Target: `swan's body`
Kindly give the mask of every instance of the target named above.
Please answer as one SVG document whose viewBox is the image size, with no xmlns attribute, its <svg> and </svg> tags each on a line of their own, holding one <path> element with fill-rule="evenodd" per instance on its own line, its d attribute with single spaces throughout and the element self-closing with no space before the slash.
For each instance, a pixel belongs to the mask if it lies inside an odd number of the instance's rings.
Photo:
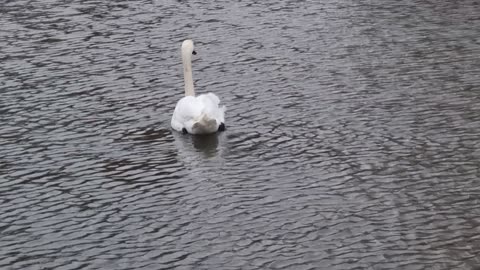
<svg viewBox="0 0 480 270">
<path fill-rule="evenodd" d="M 224 122 L 224 116 L 225 106 L 219 107 L 220 100 L 215 94 L 211 93 L 203 94 L 196 97 L 194 92 L 191 62 L 192 55 L 196 54 L 194 50 L 193 41 L 189 40 L 185 40 L 182 44 L 182 56 L 184 72 L 185 88 L 185 97 L 179 100 L 175 108 L 171 121 L 171 125 L 174 130 L 192 134 L 205 134 L 214 133 L 225 129 Z"/>
<path fill-rule="evenodd" d="M 211 92 L 197 97 L 191 96 L 184 96 L 177 104 L 171 120 L 171 125 L 173 129 L 193 134 L 205 134 L 214 133 L 218 131 L 224 121 L 224 107 L 219 108 L 219 98 Z"/>
</svg>

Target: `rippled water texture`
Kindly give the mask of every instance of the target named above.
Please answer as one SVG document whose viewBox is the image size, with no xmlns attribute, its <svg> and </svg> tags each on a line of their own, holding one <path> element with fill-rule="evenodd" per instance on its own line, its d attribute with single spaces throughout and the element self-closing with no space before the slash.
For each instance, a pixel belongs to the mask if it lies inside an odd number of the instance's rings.
<svg viewBox="0 0 480 270">
<path fill-rule="evenodd" d="M 480 258 L 480 4 L 474 0 L 456 1 L 333 0 L 321 1 L 82 1 L 7 1 L 0 1 L 0 269 L 401 269 L 478 269 Z M 193 137 L 172 132 L 169 123 L 176 102 L 184 93 L 179 45 L 184 38 L 194 38 L 197 52 L 193 65 L 197 93 L 216 92 L 227 107 L 227 131 L 217 136 Z"/>
</svg>

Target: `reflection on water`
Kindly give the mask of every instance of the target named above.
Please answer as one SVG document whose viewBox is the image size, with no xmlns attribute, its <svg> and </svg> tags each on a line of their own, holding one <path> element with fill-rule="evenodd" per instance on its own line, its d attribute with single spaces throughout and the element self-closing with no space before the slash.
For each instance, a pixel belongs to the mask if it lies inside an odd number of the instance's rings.
<svg viewBox="0 0 480 270">
<path fill-rule="evenodd" d="M 218 138 L 216 134 L 212 135 L 196 136 L 192 136 L 192 140 L 191 141 L 196 149 L 204 153 L 208 156 L 215 156 L 216 152 L 217 152 L 218 142 Z"/>
<path fill-rule="evenodd" d="M 480 265 L 479 218 L 480 184 L 479 180 L 480 86 L 480 6 L 474 0 L 442 2 L 416 1 L 250 1 L 231 2 L 167 1 L 18 1 L 0 2 L 0 224 L 0 269 L 175 269 L 475 269 Z M 198 53 L 192 65 L 197 93 L 217 93 L 228 108 L 226 116 L 227 132 L 209 136 L 191 136 L 173 132 L 169 125 L 174 106 L 184 93 L 179 45 L 187 37 L 195 40 Z"/>
<path fill-rule="evenodd" d="M 187 155 L 192 154 L 192 152 L 197 152 L 203 154 L 201 158 L 207 158 L 216 157 L 218 153 L 219 149 L 219 138 L 224 134 L 220 133 L 218 134 L 200 135 L 196 135 L 176 133 L 172 131 L 176 142 L 176 146 L 179 152 L 183 152 Z"/>
</svg>

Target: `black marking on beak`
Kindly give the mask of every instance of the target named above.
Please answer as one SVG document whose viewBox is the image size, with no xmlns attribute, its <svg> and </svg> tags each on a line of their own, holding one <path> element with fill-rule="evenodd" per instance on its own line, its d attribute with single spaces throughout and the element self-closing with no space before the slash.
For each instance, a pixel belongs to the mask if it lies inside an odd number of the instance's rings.
<svg viewBox="0 0 480 270">
<path fill-rule="evenodd" d="M 191 52 L 193 53 L 191 54 L 196 55 L 197 54 L 195 50 Z"/>
</svg>

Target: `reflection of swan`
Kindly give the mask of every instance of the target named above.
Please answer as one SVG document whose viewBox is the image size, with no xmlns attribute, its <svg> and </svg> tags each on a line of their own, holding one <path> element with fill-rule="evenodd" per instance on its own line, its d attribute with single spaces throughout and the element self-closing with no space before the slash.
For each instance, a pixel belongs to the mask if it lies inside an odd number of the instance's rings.
<svg viewBox="0 0 480 270">
<path fill-rule="evenodd" d="M 209 156 L 212 156 L 216 154 L 218 145 L 218 136 L 216 135 L 207 135 L 205 136 L 192 136 L 192 140 L 194 148 L 204 153 Z"/>
<path fill-rule="evenodd" d="M 223 148 L 219 147 L 226 138 L 222 135 L 212 134 L 197 136 L 183 136 L 177 132 L 173 133 L 175 148 L 178 152 L 178 158 L 179 162 L 190 164 L 190 165 L 199 163 L 200 162 L 205 162 L 205 158 L 217 160 L 222 159 Z"/>
<path fill-rule="evenodd" d="M 194 50 L 194 45 L 192 40 L 185 40 L 182 44 L 182 57 L 184 73 L 185 89 L 185 97 L 179 100 L 176 106 L 172 117 L 171 124 L 172 128 L 183 133 L 200 134 L 207 134 L 225 130 L 224 117 L 225 106 L 219 107 L 220 100 L 214 93 L 208 93 L 195 97 L 193 82 L 191 61 L 192 55 L 197 54 Z"/>
</svg>

